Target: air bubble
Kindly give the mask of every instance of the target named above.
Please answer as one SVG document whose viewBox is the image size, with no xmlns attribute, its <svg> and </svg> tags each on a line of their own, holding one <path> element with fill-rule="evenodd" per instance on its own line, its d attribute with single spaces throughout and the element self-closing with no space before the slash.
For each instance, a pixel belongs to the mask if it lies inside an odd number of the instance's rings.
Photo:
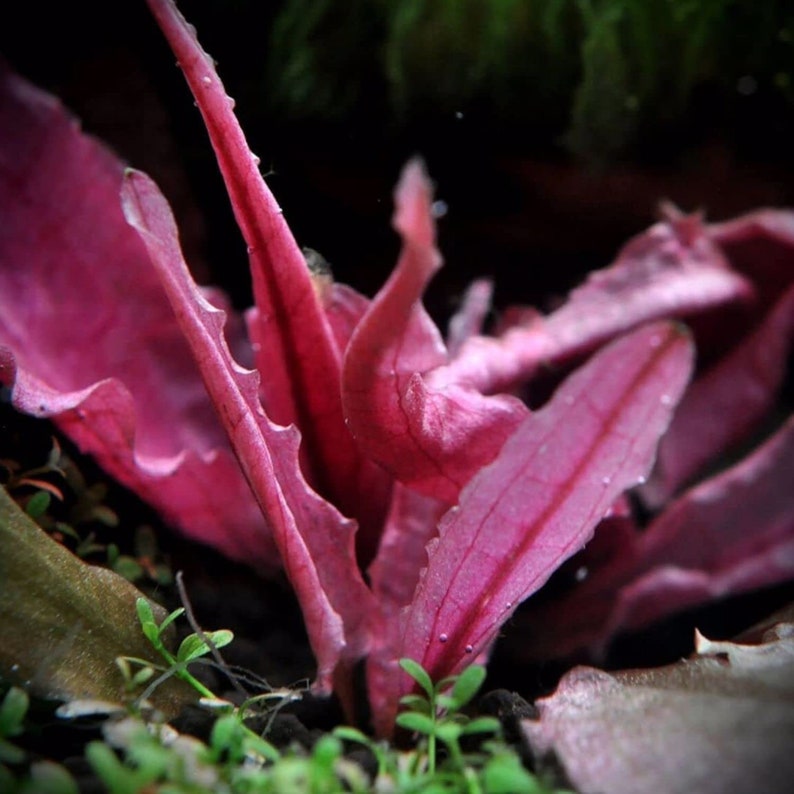
<svg viewBox="0 0 794 794">
<path fill-rule="evenodd" d="M 203 83 L 206 85 L 211 85 L 212 81 L 210 76 L 205 75 L 201 78 Z"/>
<path fill-rule="evenodd" d="M 671 396 L 667 394 L 665 394 L 660 397 L 660 400 L 661 404 L 666 405 L 671 405 L 673 401 Z"/>
<path fill-rule="evenodd" d="M 432 203 L 431 209 L 431 213 L 433 217 L 437 219 L 445 216 L 448 210 L 448 206 L 446 202 L 442 200 L 437 200 Z"/>
<path fill-rule="evenodd" d="M 644 485 L 647 481 L 647 477 L 643 475 L 640 475 L 637 479 L 637 484 L 640 485 Z"/>
<path fill-rule="evenodd" d="M 758 86 L 757 80 L 751 75 L 743 75 L 738 80 L 736 84 L 736 89 L 738 93 L 744 96 L 749 96 L 757 92 Z"/>
<path fill-rule="evenodd" d="M 463 112 L 459 111 L 457 111 L 456 113 L 455 111 L 455 116 L 456 120 L 461 120 L 465 117 L 464 116 Z"/>
<path fill-rule="evenodd" d="M 509 610 L 512 609 L 513 605 L 512 602 L 508 601 L 505 605 L 505 610 Z"/>
<path fill-rule="evenodd" d="M 445 633 L 443 633 L 439 635 L 439 641 L 442 643 L 446 643 L 448 640 L 448 635 Z"/>
<path fill-rule="evenodd" d="M 564 398 L 564 403 L 569 406 L 574 404 L 575 400 L 574 396 L 572 395 L 566 395 Z"/>
<path fill-rule="evenodd" d="M 611 477 L 609 476 L 604 476 L 601 481 L 604 486 L 609 485 L 611 482 Z"/>
<path fill-rule="evenodd" d="M 473 646 L 471 645 L 466 645 L 464 651 L 465 649 L 465 653 L 469 654 L 473 653 Z"/>
<path fill-rule="evenodd" d="M 236 102 L 234 98 L 230 96 L 227 96 L 227 101 L 231 109 L 234 110 L 235 106 L 236 106 Z"/>
<path fill-rule="evenodd" d="M 580 566 L 575 572 L 574 576 L 576 581 L 580 582 L 584 581 L 587 577 L 589 572 L 586 566 Z"/>
<path fill-rule="evenodd" d="M 249 255 L 251 255 L 254 253 L 255 249 L 253 246 L 249 245 L 246 250 Z"/>
<path fill-rule="evenodd" d="M 261 158 L 256 155 L 252 153 L 251 152 L 253 163 L 257 166 L 259 166 L 261 162 Z"/>
</svg>

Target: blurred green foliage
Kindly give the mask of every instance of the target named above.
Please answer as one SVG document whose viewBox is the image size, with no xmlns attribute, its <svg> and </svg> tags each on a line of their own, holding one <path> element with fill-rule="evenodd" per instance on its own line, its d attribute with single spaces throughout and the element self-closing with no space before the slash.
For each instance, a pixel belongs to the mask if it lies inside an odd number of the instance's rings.
<svg viewBox="0 0 794 794">
<path fill-rule="evenodd" d="M 279 108 L 301 118 L 344 119 L 363 104 L 373 110 L 385 110 L 397 122 L 476 108 L 507 124 L 531 125 L 549 138 L 562 140 L 570 150 L 588 160 L 605 161 L 625 154 L 644 130 L 685 117 L 696 90 L 707 85 L 729 102 L 760 91 L 780 101 L 794 102 L 794 6 L 786 0 L 563 0 L 349 0 L 343 4 L 325 0 L 285 0 L 273 28 L 268 92 Z"/>
</svg>

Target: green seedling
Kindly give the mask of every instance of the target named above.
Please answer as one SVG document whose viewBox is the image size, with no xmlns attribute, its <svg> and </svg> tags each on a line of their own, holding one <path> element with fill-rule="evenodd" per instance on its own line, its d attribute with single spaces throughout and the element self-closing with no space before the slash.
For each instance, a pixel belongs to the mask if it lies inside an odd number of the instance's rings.
<svg viewBox="0 0 794 794">
<path fill-rule="evenodd" d="M 22 770 L 21 776 L 16 774 L 8 767 L 24 764 L 29 761 L 27 753 L 9 740 L 21 736 L 25 729 L 25 721 L 29 706 L 29 697 L 25 691 L 17 687 L 10 687 L 0 703 L 0 791 L 4 794 L 78 794 L 77 785 L 67 770 L 58 764 L 49 761 L 35 760 Z"/>
<path fill-rule="evenodd" d="M 420 688 L 421 694 L 411 694 L 402 698 L 403 711 L 397 717 L 397 725 L 418 736 L 418 742 L 412 750 L 400 752 L 383 742 L 377 742 L 356 728 L 345 726 L 334 729 L 336 738 L 366 746 L 375 758 L 378 766 L 374 789 L 410 794 L 553 794 L 555 790 L 525 769 L 517 753 L 502 741 L 500 723 L 492 717 L 470 718 L 462 711 L 475 697 L 485 678 L 485 669 L 474 665 L 459 675 L 434 683 L 424 669 L 413 660 L 404 659 L 399 663 Z M 463 752 L 462 739 L 467 736 L 493 737 L 483 742 L 477 752 Z M 446 751 L 439 751 L 439 741 Z"/>
<path fill-rule="evenodd" d="M 23 731 L 24 720 L 29 706 L 29 699 L 25 691 L 16 687 L 11 687 L 6 693 L 0 705 L 0 764 L 14 764 L 21 763 L 25 758 L 25 752 L 17 747 L 8 740 L 20 735 Z"/>
<path fill-rule="evenodd" d="M 149 687 L 150 691 L 169 677 L 175 675 L 190 684 L 203 697 L 213 700 L 217 699 L 213 692 L 192 675 L 188 669 L 189 665 L 209 653 L 230 644 L 234 634 L 228 630 L 223 630 L 195 633 L 185 637 L 175 655 L 168 650 L 163 639 L 163 632 L 179 617 L 185 613 L 185 609 L 180 607 L 172 612 L 158 625 L 149 602 L 140 596 L 136 601 L 136 609 L 143 633 L 155 649 L 167 663 L 168 667 L 153 666 L 150 662 L 134 657 L 121 657 L 125 662 L 141 665 L 143 670 L 150 669 L 162 670 L 162 674 Z M 151 674 L 146 674 L 146 679 L 150 678 Z"/>
<path fill-rule="evenodd" d="M 437 740 L 443 742 L 458 770 L 462 771 L 466 768 L 459 741 L 463 736 L 478 734 L 500 734 L 500 723 L 495 718 L 485 717 L 471 720 L 460 711 L 474 698 L 484 681 L 486 672 L 484 667 L 477 665 L 470 666 L 458 676 L 446 678 L 434 684 L 425 670 L 412 659 L 401 659 L 400 665 L 425 693 L 405 695 L 400 702 L 407 710 L 397 716 L 396 725 L 425 737 L 427 744 L 428 767 L 431 774 L 435 771 L 437 763 Z"/>
</svg>

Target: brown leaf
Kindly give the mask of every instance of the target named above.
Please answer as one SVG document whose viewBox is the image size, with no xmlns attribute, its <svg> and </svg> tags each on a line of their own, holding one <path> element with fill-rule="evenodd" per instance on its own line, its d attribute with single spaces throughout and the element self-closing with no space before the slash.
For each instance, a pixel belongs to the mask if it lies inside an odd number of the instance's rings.
<svg viewBox="0 0 794 794">
<path fill-rule="evenodd" d="M 113 660 L 119 656 L 136 656 L 157 663 L 162 662 L 142 633 L 134 603 L 142 594 L 126 580 L 109 570 L 86 564 L 46 534 L 17 506 L 4 489 L 0 488 L 0 625 L 2 632 L 0 643 L 0 677 L 41 697 L 66 700 L 83 699 L 120 702 L 123 692 L 123 679 Z M 149 700 L 168 716 L 177 713 L 183 704 L 195 699 L 195 693 L 184 683 L 172 678 L 160 686 Z M 154 615 L 159 622 L 166 617 L 165 609 L 153 604 Z"/>
</svg>

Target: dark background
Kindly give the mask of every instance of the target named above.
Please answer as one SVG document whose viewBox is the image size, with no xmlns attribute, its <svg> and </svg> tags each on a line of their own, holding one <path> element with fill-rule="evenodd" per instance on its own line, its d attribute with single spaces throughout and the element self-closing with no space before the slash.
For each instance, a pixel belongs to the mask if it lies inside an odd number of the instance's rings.
<svg viewBox="0 0 794 794">
<path fill-rule="evenodd" d="M 388 102 L 382 76 L 360 73 L 356 102 L 337 118 L 293 114 L 271 99 L 272 68 L 270 39 L 273 22 L 283 3 L 209 0 L 183 0 L 179 6 L 198 31 L 200 41 L 215 60 L 250 142 L 300 244 L 318 249 L 332 265 L 336 277 L 371 295 L 385 279 L 395 260 L 398 243 L 390 228 L 391 192 L 402 164 L 412 154 L 422 154 L 449 212 L 440 224 L 440 239 L 447 265 L 428 295 L 429 308 L 441 320 L 447 317 L 465 285 L 475 276 L 493 276 L 498 307 L 513 302 L 545 304 L 591 269 L 609 263 L 622 243 L 652 222 L 659 199 L 669 198 L 687 210 L 702 208 L 716 221 L 760 206 L 794 204 L 794 104 L 762 85 L 751 96 L 704 79 L 681 115 L 640 129 L 633 144 L 609 162 L 592 163 L 572 156 L 561 142 L 567 108 L 549 103 L 507 112 L 476 96 L 462 98 L 460 113 L 429 101 L 399 120 Z M 245 256 L 200 118 L 184 81 L 143 0 L 6 3 L 0 13 L 0 52 L 20 73 L 59 96 L 81 119 L 85 128 L 111 144 L 123 158 L 154 176 L 176 209 L 188 258 L 200 278 L 225 285 L 241 308 L 249 302 Z M 339 53 L 350 69 L 351 53 Z M 368 41 L 359 43 L 363 60 Z"/>
</svg>

